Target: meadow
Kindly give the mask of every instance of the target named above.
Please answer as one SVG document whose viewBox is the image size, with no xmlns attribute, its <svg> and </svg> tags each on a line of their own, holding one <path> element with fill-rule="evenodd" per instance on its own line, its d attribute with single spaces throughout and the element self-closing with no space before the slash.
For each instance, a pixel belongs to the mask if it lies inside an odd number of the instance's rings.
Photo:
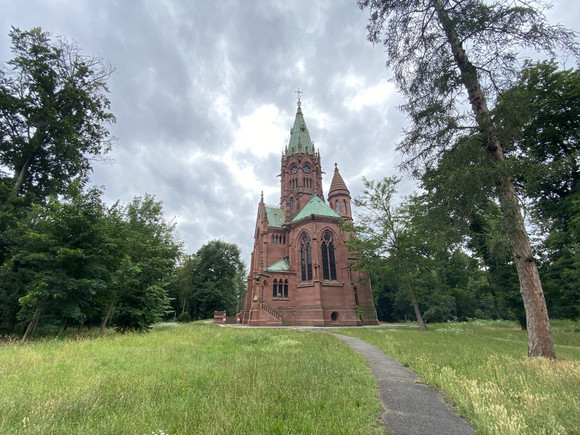
<svg viewBox="0 0 580 435">
<path fill-rule="evenodd" d="M 98 434 L 255 433 L 259 434 L 302 433 L 377 434 L 385 432 L 380 423 L 381 407 L 378 401 L 376 385 L 364 359 L 330 334 L 296 330 L 229 328 L 198 322 L 189 324 L 158 324 L 150 333 L 118 335 L 111 333 L 104 337 L 44 339 L 25 344 L 11 343 L 0 346 L 0 434 L 63 433 Z M 431 325 L 425 333 L 412 326 L 398 329 L 332 329 L 327 331 L 363 338 L 421 375 L 424 382 L 438 389 L 473 426 L 479 434 L 574 434 L 580 426 L 580 336 L 575 322 L 554 322 L 557 361 L 526 357 L 526 334 L 513 322 L 476 322 Z"/>
<path fill-rule="evenodd" d="M 103 338 L 44 340 L 23 344 L 8 344 L 0 347 L 0 433 L 7 434 L 162 434 L 222 433 L 229 434 L 325 433 L 364 434 L 384 433 L 380 421 L 381 408 L 378 402 L 375 382 L 363 358 L 351 351 L 346 344 L 326 334 L 299 331 L 225 328 L 209 324 L 158 324 L 151 333 L 112 335 Z"/>
<path fill-rule="evenodd" d="M 339 333 L 359 337 L 376 346 L 395 359 L 422 376 L 423 382 L 440 390 L 448 402 L 454 405 L 457 412 L 468 420 L 479 434 L 580 434 L 580 330 L 574 321 L 553 321 L 553 334 L 557 361 L 552 361 L 542 358 L 527 358 L 527 335 L 515 322 L 499 321 L 475 321 L 465 323 L 450 323 L 430 325 L 428 331 L 420 332 L 415 328 L 393 329 L 344 329 Z"/>
</svg>

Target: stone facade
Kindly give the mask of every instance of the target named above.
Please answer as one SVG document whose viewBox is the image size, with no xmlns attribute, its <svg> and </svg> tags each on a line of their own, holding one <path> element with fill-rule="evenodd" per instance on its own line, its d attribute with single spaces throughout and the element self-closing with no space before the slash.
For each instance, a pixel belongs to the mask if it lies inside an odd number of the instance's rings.
<svg viewBox="0 0 580 435">
<path fill-rule="evenodd" d="M 298 100 L 298 107 L 289 142 L 282 155 L 280 179 L 281 183 L 280 207 L 267 206 L 261 198 L 258 208 L 246 298 L 243 311 L 238 314 L 238 322 L 256 326 L 279 325 L 346 326 L 377 324 L 377 318 L 371 295 L 370 280 L 366 274 L 351 269 L 352 256 L 344 241 L 352 235 L 342 232 L 339 225 L 341 219 L 352 220 L 350 194 L 336 164 L 327 203 L 323 199 L 322 174 L 320 155 L 312 142 Z"/>
</svg>

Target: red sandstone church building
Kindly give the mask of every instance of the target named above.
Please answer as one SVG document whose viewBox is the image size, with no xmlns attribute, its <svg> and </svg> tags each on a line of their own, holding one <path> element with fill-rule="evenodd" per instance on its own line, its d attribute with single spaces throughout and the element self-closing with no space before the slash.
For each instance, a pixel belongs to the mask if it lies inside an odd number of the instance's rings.
<svg viewBox="0 0 580 435">
<path fill-rule="evenodd" d="M 344 243 L 350 235 L 340 230 L 339 220 L 352 220 L 349 191 L 335 164 L 335 169 L 328 196 L 328 204 L 324 201 L 320 155 L 312 142 L 302 114 L 300 99 L 289 143 L 283 153 L 281 163 L 281 196 L 279 208 L 265 205 L 262 197 L 258 207 L 247 292 L 243 311 L 238 314 L 238 321 L 250 325 L 291 325 L 336 326 L 377 324 L 378 320 L 371 296 L 370 281 L 367 274 L 351 269 L 352 255 Z"/>
</svg>

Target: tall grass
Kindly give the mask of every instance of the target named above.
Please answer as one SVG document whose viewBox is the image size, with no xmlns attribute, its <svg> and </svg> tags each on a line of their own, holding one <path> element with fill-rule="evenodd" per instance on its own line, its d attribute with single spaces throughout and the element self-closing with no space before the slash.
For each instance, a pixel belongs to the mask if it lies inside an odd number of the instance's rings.
<svg viewBox="0 0 580 435">
<path fill-rule="evenodd" d="M 430 325 L 428 331 L 419 331 L 415 328 L 401 329 L 356 329 L 340 330 L 344 334 L 359 337 L 377 346 L 387 354 L 420 374 L 425 382 L 442 391 L 455 405 L 458 412 L 469 420 L 479 434 L 580 434 L 580 335 L 574 322 L 555 322 L 553 327 L 558 361 L 527 357 L 527 335 L 515 323 L 478 321 L 467 323 L 453 323 Z"/>
<path fill-rule="evenodd" d="M 95 339 L 42 341 L 29 344 L 10 344 L 0 348 L 0 433 L 157 434 L 188 433 L 268 433 L 383 433 L 375 383 L 363 359 L 334 337 L 324 334 L 296 331 L 222 328 L 212 325 L 189 324 L 180 326 L 165 325 L 148 334 L 133 334 Z"/>
</svg>

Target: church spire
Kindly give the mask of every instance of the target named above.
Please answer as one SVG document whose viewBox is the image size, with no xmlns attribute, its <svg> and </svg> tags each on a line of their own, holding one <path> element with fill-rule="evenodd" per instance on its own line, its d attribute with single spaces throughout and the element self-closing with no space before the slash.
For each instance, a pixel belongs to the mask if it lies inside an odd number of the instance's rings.
<svg viewBox="0 0 580 435">
<path fill-rule="evenodd" d="M 314 148 L 307 128 L 304 119 L 301 108 L 301 101 L 300 96 L 302 93 L 300 90 L 296 91 L 298 95 L 297 102 L 297 110 L 294 124 L 291 130 L 291 135 L 288 147 L 288 154 L 295 154 L 304 153 L 312 155 L 314 154 Z"/>
<path fill-rule="evenodd" d="M 352 219 L 350 199 L 350 193 L 339 171 L 336 162 L 333 178 L 329 189 L 328 200 L 330 207 L 338 213 L 342 218 Z"/>
<path fill-rule="evenodd" d="M 334 172 L 333 179 L 332 179 L 329 191 L 329 197 L 337 195 L 345 195 L 349 197 L 350 193 L 339 171 L 336 162 Z"/>
</svg>

